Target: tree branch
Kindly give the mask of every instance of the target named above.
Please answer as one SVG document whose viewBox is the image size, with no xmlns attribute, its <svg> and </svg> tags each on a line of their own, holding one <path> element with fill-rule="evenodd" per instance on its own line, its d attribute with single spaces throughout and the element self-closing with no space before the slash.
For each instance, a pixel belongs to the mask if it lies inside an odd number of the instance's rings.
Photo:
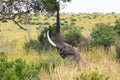
<svg viewBox="0 0 120 80">
<path fill-rule="evenodd" d="M 18 22 L 13 19 L 11 19 L 12 21 L 22 29 L 26 31 L 27 31 L 27 29 L 21 26 Z"/>
</svg>

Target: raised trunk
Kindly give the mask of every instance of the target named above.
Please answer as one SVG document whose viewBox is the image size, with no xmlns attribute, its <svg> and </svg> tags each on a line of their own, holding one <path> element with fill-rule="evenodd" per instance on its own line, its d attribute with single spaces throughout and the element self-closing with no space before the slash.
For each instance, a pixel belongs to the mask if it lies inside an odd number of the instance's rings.
<svg viewBox="0 0 120 80">
<path fill-rule="evenodd" d="M 57 11 L 56 20 L 57 20 L 56 23 L 57 21 L 56 26 L 56 36 L 55 34 L 56 43 L 58 46 L 59 47 L 63 47 L 64 44 L 61 37 L 60 30 L 60 17 L 59 10 Z"/>
</svg>

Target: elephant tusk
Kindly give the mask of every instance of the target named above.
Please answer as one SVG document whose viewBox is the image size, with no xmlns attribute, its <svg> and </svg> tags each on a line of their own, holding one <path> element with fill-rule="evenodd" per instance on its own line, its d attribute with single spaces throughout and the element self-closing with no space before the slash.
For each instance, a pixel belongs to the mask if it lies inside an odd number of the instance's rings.
<svg viewBox="0 0 120 80">
<path fill-rule="evenodd" d="M 47 32 L 47 36 L 48 40 L 52 46 L 53 45 L 55 48 L 56 46 L 56 45 L 51 39 L 49 36 L 49 29 Z"/>
</svg>

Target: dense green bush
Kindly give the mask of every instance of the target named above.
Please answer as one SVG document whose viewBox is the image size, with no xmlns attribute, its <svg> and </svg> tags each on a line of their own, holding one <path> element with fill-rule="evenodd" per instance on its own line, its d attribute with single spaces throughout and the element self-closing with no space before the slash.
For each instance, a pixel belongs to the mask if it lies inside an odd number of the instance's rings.
<svg viewBox="0 0 120 80">
<path fill-rule="evenodd" d="M 5 58 L 0 58 L 0 80 L 39 80 L 39 78 L 37 74 L 38 74 L 38 71 L 35 66 L 31 66 L 29 65 L 24 61 L 20 59 L 15 60 L 15 62 L 10 62 Z"/>
<path fill-rule="evenodd" d="M 79 29 L 75 28 L 74 28 L 70 30 L 69 30 L 67 34 L 65 34 L 64 40 L 65 42 L 70 44 L 74 46 L 78 46 L 78 45 L 80 42 L 81 34 Z"/>
<path fill-rule="evenodd" d="M 76 79 L 73 80 L 109 80 L 109 77 L 104 76 L 104 75 L 99 73 L 96 71 L 94 72 L 92 72 L 89 74 L 82 73 L 80 76 L 74 78 Z"/>
<path fill-rule="evenodd" d="M 47 36 L 46 34 L 49 29 L 50 33 L 50 37 L 53 41 L 55 38 L 55 29 L 56 31 L 55 27 L 56 29 L 55 25 L 51 26 L 50 26 L 47 28 L 48 27 L 44 28 L 44 29 L 41 33 L 38 38 L 38 42 L 39 40 L 41 47 L 42 45 L 41 49 L 46 49 L 47 50 L 51 48 L 52 47 L 48 41 Z"/>
<path fill-rule="evenodd" d="M 113 27 L 112 27 L 108 24 L 100 23 L 95 25 L 97 26 L 94 28 L 92 33 L 91 34 L 93 41 L 93 45 L 98 46 L 103 46 L 105 50 L 109 48 L 110 46 L 114 44 L 116 36 L 116 32 L 114 31 Z"/>
<path fill-rule="evenodd" d="M 120 19 L 117 19 L 115 22 L 115 27 L 114 28 L 118 35 L 120 36 Z"/>
</svg>

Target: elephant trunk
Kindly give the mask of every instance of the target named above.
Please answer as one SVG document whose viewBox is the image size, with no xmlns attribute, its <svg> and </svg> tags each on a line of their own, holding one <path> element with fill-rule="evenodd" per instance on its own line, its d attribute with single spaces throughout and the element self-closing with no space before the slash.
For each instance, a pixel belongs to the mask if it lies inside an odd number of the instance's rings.
<svg viewBox="0 0 120 80">
<path fill-rule="evenodd" d="M 59 47 L 57 48 L 62 48 L 64 46 L 64 42 L 62 40 L 60 32 L 60 15 L 59 10 L 57 10 L 56 21 L 57 22 L 56 25 L 56 35 L 55 33 L 56 45 Z"/>
</svg>

